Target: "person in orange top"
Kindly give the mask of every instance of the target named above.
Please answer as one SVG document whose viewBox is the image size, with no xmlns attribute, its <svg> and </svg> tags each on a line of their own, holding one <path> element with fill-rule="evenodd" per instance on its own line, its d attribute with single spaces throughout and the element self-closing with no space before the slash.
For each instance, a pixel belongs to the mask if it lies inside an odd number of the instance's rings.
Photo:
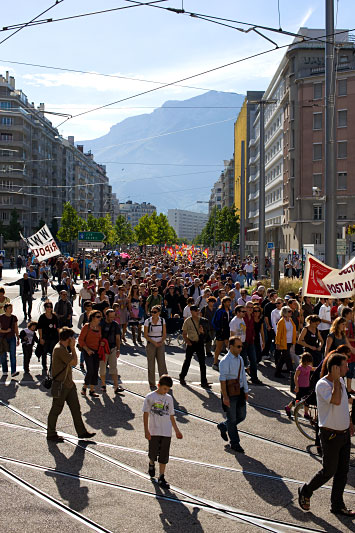
<svg viewBox="0 0 355 533">
<path fill-rule="evenodd" d="M 290 373 L 293 369 L 292 360 L 290 354 L 290 348 L 296 344 L 296 327 L 291 318 L 293 312 L 290 307 L 286 306 L 281 308 L 281 318 L 277 324 L 276 336 L 275 341 L 276 349 L 279 350 L 280 356 L 276 366 L 275 377 L 282 378 L 281 372 L 284 364 L 286 364 L 287 370 Z"/>
<path fill-rule="evenodd" d="M 88 385 L 90 388 L 89 395 L 92 397 L 96 397 L 100 396 L 95 391 L 95 387 L 98 383 L 99 358 L 98 354 L 98 350 L 100 346 L 101 338 L 101 329 L 100 324 L 102 317 L 102 312 L 94 310 L 89 313 L 89 322 L 84 325 L 79 336 L 78 343 L 83 351 L 87 371 L 81 393 L 84 397 L 86 394 Z"/>
</svg>

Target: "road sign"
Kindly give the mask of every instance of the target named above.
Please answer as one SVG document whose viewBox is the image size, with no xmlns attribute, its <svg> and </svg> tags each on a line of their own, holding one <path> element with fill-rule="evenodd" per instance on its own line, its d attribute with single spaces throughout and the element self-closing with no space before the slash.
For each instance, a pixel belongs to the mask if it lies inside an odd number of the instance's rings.
<svg viewBox="0 0 355 533">
<path fill-rule="evenodd" d="M 346 239 L 337 239 L 337 255 L 346 255 L 346 247 L 347 249 L 346 243 Z"/>
<path fill-rule="evenodd" d="M 94 241 L 83 241 L 79 240 L 78 243 L 79 248 L 94 249 L 100 249 L 104 248 L 105 244 L 106 243 Z"/>
<path fill-rule="evenodd" d="M 81 241 L 88 241 L 93 242 L 93 241 L 97 242 L 102 241 L 105 239 L 105 235 L 101 232 L 85 231 L 83 231 L 78 233 L 78 240 Z"/>
<path fill-rule="evenodd" d="M 1 257 L 5 257 L 5 250 L 0 250 L 0 257 L 3 256 Z"/>
<path fill-rule="evenodd" d="M 231 243 L 228 241 L 226 241 L 221 243 L 222 247 L 223 254 L 224 253 L 230 253 L 231 247 Z"/>
<path fill-rule="evenodd" d="M 269 249 L 273 249 L 274 247 L 274 243 L 272 242 L 268 242 L 267 244 L 267 248 Z"/>
</svg>

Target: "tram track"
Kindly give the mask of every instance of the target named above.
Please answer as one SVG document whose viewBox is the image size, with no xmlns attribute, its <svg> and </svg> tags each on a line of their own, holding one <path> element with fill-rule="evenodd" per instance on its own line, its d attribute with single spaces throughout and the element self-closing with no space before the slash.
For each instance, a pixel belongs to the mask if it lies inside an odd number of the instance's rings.
<svg viewBox="0 0 355 533">
<path fill-rule="evenodd" d="M 212 501 L 197 497 L 177 487 L 171 486 L 171 491 L 180 495 L 187 499 L 192 506 L 201 506 L 206 510 L 215 514 L 219 514 L 233 520 L 238 520 L 275 533 L 283 533 L 287 527 L 287 531 L 318 533 L 326 533 L 322 530 L 302 527 L 296 524 L 288 523 L 249 513 Z M 124 463 L 102 453 L 82 445 L 76 437 L 68 434 L 62 434 L 66 442 L 74 446 L 85 450 L 89 454 L 99 458 L 104 461 L 134 475 L 146 480 L 150 480 L 150 476 Z M 1 400 L 0 403 L 6 408 L 45 430 L 47 426 L 33 417 L 12 406 Z M 184 500 L 177 498 L 179 504 L 184 503 Z M 153 496 L 156 497 L 156 492 Z M 140 489 L 133 489 L 137 491 Z"/>
<path fill-rule="evenodd" d="M 170 460 L 184 463 L 209 469 L 242 474 L 246 476 L 250 476 L 267 479 L 299 485 L 303 485 L 306 481 L 286 477 L 262 473 L 256 472 L 210 463 L 174 456 L 169 456 Z M 147 456 L 147 451 L 109 443 L 91 440 L 87 443 L 97 447 L 102 447 L 110 449 L 114 449 L 142 456 Z M 5 422 L 0 422 L 0 426 L 7 427 L 11 429 L 17 429 L 40 434 L 45 436 L 46 432 L 42 430 Z M 328 485 L 323 485 L 320 489 L 332 490 L 332 487 Z M 344 493 L 355 494 L 355 490 L 345 489 Z M 76 437 L 71 437 L 74 441 Z M 76 438 L 77 442 L 81 439 Z"/>
</svg>

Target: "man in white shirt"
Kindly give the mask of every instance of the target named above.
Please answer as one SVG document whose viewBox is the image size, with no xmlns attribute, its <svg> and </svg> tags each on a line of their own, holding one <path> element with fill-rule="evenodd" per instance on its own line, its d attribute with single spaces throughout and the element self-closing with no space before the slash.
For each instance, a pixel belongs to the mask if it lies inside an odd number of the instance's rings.
<svg viewBox="0 0 355 533">
<path fill-rule="evenodd" d="M 251 301 L 251 296 L 249 296 L 246 289 L 242 288 L 240 291 L 241 296 L 238 300 L 238 305 L 247 305 L 245 304 L 249 301 Z"/>
<path fill-rule="evenodd" d="M 331 513 L 351 517 L 355 517 L 355 512 L 347 508 L 344 502 L 343 495 L 347 480 L 347 475 L 349 468 L 351 443 L 350 438 L 354 433 L 353 425 L 350 419 L 348 397 L 344 381 L 344 377 L 348 370 L 347 357 L 336 353 L 327 360 L 327 375 L 319 380 L 316 386 L 316 391 L 318 411 L 318 421 L 320 429 L 320 437 L 323 454 L 323 468 L 313 477 L 311 481 L 298 490 L 299 494 L 299 504 L 304 511 L 310 511 L 310 499 L 314 491 L 318 489 L 333 477 L 333 485 L 331 495 Z"/>
<path fill-rule="evenodd" d="M 246 273 L 246 278 L 248 287 L 252 284 L 253 274 L 254 269 L 253 265 L 250 260 L 248 260 L 244 268 L 244 269 Z"/>
<path fill-rule="evenodd" d="M 326 343 L 326 339 L 329 333 L 330 327 L 332 322 L 331 319 L 331 300 L 329 299 L 325 299 L 324 303 L 320 308 L 319 312 L 319 316 L 321 320 L 321 322 L 318 327 L 319 332 L 320 331 L 323 341 L 323 347 L 325 347 Z"/>
<path fill-rule="evenodd" d="M 243 344 L 244 344 L 246 337 L 246 326 L 244 321 L 244 317 L 246 312 L 245 307 L 239 304 L 235 309 L 235 317 L 231 321 L 229 325 L 230 329 L 230 336 L 239 336 Z"/>
<path fill-rule="evenodd" d="M 281 298 L 277 298 L 276 302 L 276 307 L 271 313 L 271 324 L 276 336 L 277 324 L 281 317 L 281 310 L 283 305 L 283 301 Z"/>
</svg>

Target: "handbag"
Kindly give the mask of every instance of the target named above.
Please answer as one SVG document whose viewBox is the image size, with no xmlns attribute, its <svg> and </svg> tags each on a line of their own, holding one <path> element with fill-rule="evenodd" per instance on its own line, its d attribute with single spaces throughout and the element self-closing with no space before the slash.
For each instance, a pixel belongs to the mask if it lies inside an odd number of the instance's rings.
<svg viewBox="0 0 355 533">
<path fill-rule="evenodd" d="M 63 369 L 52 378 L 48 373 L 46 377 L 42 382 L 42 385 L 47 389 L 51 389 L 53 381 L 59 376 L 64 369 Z"/>
<path fill-rule="evenodd" d="M 51 394 L 53 398 L 58 398 L 61 396 L 66 378 L 67 378 L 69 368 L 69 364 L 68 363 L 65 375 L 64 380 L 56 380 L 54 377 L 51 386 Z M 55 376 L 56 377 L 63 371 L 63 369 L 60 373 Z"/>
<path fill-rule="evenodd" d="M 5 337 L 0 337 L 0 354 L 2 354 L 9 351 L 9 346 L 7 341 Z"/>
<path fill-rule="evenodd" d="M 239 396 L 240 394 L 240 380 L 241 364 L 241 360 L 237 379 L 234 379 L 226 380 L 226 384 L 228 396 Z"/>
</svg>

